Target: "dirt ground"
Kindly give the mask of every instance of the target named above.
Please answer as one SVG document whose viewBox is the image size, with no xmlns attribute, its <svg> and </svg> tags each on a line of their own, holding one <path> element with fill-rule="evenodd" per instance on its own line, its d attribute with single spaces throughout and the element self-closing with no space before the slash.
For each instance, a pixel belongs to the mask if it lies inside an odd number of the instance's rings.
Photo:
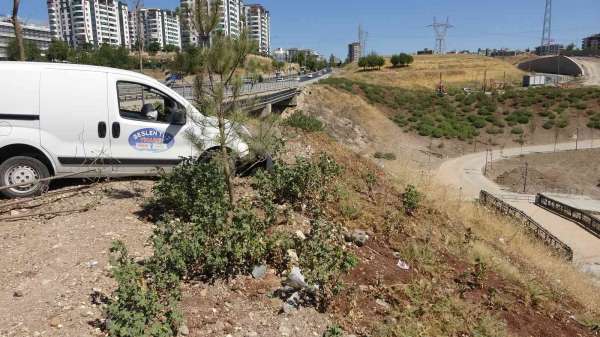
<svg viewBox="0 0 600 337">
<path fill-rule="evenodd" d="M 525 167 L 527 163 L 527 182 L 525 192 L 532 194 L 546 192 L 574 194 L 581 194 L 600 199 L 600 168 L 598 164 L 600 157 L 600 149 L 587 149 L 589 150 L 572 151 L 557 153 L 541 153 L 512 158 L 495 162 L 488 171 L 487 175 L 499 184 L 508 188 L 514 192 L 523 192 Z"/>
<path fill-rule="evenodd" d="M 141 211 L 141 204 L 150 192 L 151 181 L 122 181 L 83 186 L 79 189 L 72 190 L 73 186 L 64 187 L 62 194 L 55 191 L 39 199 L 22 204 L 10 206 L 13 201 L 0 199 L 0 251 L 2 255 L 0 262 L 0 290 L 0 336 L 96 336 L 102 333 L 91 324 L 102 316 L 99 308 L 91 303 L 90 297 L 94 289 L 109 294 L 114 285 L 108 269 L 108 250 L 113 240 L 120 239 L 126 242 L 134 256 L 142 257 L 148 253 L 144 246 L 152 225 L 139 219 L 137 212 Z M 59 215 L 32 216 L 28 214 L 64 211 Z"/>
</svg>

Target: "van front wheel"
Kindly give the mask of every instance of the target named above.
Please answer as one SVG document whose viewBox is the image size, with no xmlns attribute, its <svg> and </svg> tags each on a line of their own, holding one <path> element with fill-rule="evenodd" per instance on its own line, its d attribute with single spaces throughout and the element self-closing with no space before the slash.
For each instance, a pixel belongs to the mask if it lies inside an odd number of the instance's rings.
<svg viewBox="0 0 600 337">
<path fill-rule="evenodd" d="M 49 177 L 49 172 L 47 167 L 40 161 L 32 157 L 24 156 L 16 156 L 8 159 L 0 165 L 0 188 L 3 187 L 17 185 L 9 188 L 1 188 L 0 193 L 10 198 L 18 198 L 35 196 L 44 192 L 47 188 L 49 182 L 41 182 L 38 180 Z"/>
</svg>

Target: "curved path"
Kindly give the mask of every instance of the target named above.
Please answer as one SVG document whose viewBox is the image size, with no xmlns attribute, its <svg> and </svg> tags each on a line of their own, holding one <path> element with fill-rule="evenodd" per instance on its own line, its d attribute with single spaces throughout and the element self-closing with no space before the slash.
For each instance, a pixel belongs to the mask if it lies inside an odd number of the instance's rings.
<svg viewBox="0 0 600 337">
<path fill-rule="evenodd" d="M 585 270 L 600 274 L 600 240 L 576 224 L 570 221 L 533 204 L 534 196 L 511 192 L 503 188 L 483 175 L 483 168 L 486 162 L 486 152 L 481 152 L 447 160 L 440 166 L 435 175 L 439 182 L 461 190 L 460 196 L 468 200 L 473 200 L 479 196 L 479 192 L 483 189 L 503 199 L 510 204 L 523 211 L 572 248 L 574 253 L 574 261 L 580 265 Z M 494 161 L 525 154 L 554 151 L 554 144 L 548 145 L 531 146 L 492 151 L 491 157 Z M 579 143 L 578 149 L 600 148 L 600 142 L 583 141 Z M 557 145 L 557 151 L 575 150 L 575 142 L 570 143 L 561 143 Z M 575 199 L 570 200 L 564 196 L 561 201 L 566 201 L 577 208 L 577 203 L 582 201 Z"/>
<path fill-rule="evenodd" d="M 583 75 L 585 79 L 584 84 L 587 85 L 591 85 L 600 86 L 600 58 L 586 57 L 575 57 L 571 58 L 583 69 Z"/>
</svg>

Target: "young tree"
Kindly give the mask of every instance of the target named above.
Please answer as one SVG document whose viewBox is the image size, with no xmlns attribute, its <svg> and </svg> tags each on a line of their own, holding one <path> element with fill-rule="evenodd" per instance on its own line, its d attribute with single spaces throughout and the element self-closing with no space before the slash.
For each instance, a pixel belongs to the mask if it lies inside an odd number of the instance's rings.
<svg viewBox="0 0 600 337">
<path fill-rule="evenodd" d="M 194 121 L 199 124 L 214 123 L 215 118 L 219 134 L 215 137 L 219 146 L 214 158 L 220 161 L 227 184 L 230 205 L 235 206 L 235 193 L 233 181 L 234 169 L 232 164 L 234 153 L 230 153 L 228 146 L 236 135 L 244 132 L 240 124 L 241 114 L 239 99 L 242 83 L 238 70 L 243 66 L 247 56 L 255 46 L 248 38 L 244 31 L 239 38 L 232 38 L 221 33 L 216 30 L 219 23 L 219 10 L 222 0 L 213 0 L 208 7 L 208 0 L 196 0 L 193 10 L 193 23 L 198 33 L 210 37 L 210 47 L 203 49 L 197 59 L 197 70 L 195 78 L 195 86 L 196 100 L 203 114 L 215 117 L 212 119 L 199 116 Z M 192 140 L 201 151 L 205 150 L 205 145 L 199 138 L 191 135 Z"/>
<path fill-rule="evenodd" d="M 393 67 L 396 67 L 400 65 L 401 63 L 401 59 L 400 55 L 396 54 L 395 54 L 391 56 L 390 62 L 392 63 Z"/>
<path fill-rule="evenodd" d="M 24 53 L 24 57 L 22 60 L 20 53 L 18 45 L 16 39 L 11 39 L 8 44 L 7 49 L 7 55 L 9 60 L 20 61 L 39 61 L 42 59 L 41 55 L 41 51 L 36 44 L 32 41 L 24 41 L 22 49 Z"/>
<path fill-rule="evenodd" d="M 12 22 L 14 27 L 16 48 L 18 56 L 18 60 L 25 61 L 25 52 L 22 35 L 22 29 L 20 23 L 18 19 L 18 13 L 20 4 L 20 0 L 13 0 Z"/>
<path fill-rule="evenodd" d="M 150 43 L 147 48 L 147 50 L 150 54 L 151 55 L 156 55 L 161 49 L 161 47 L 160 43 L 155 41 L 155 42 Z"/>
</svg>

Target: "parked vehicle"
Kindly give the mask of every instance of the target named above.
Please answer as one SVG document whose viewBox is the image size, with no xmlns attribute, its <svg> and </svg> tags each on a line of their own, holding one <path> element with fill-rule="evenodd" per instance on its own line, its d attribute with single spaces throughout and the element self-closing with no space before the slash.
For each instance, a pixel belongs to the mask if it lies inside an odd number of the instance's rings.
<svg viewBox="0 0 600 337">
<path fill-rule="evenodd" d="M 171 89 L 150 77 L 133 72 L 109 68 L 83 65 L 18 62 L 0 62 L 0 167 L 0 192 L 9 197 L 26 197 L 41 193 L 48 184 L 38 180 L 51 176 L 70 174 L 80 177 L 150 176 L 176 165 L 185 157 L 209 156 L 218 147 L 216 118 L 204 116 L 191 104 Z M 233 131 L 228 146 L 238 160 L 246 159 L 249 154 L 248 146 L 242 139 L 248 131 L 242 127 Z M 200 154 L 190 140 L 190 136 L 202 139 L 205 151 Z"/>
</svg>

